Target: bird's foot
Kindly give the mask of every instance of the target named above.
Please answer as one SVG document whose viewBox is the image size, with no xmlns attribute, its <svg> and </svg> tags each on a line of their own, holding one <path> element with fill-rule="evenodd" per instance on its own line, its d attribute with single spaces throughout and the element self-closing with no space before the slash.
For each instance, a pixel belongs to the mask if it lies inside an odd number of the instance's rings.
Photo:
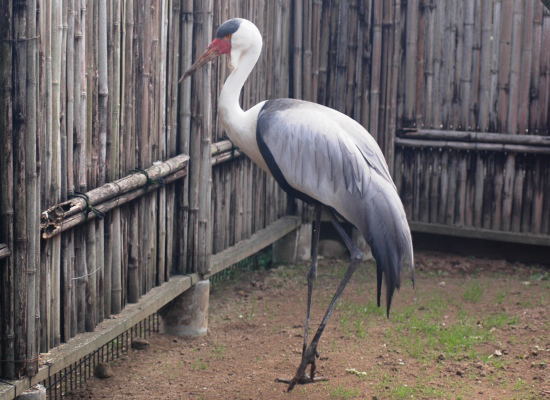
<svg viewBox="0 0 550 400">
<path fill-rule="evenodd" d="M 315 376 L 316 366 L 316 358 L 319 358 L 319 354 L 316 349 L 308 347 L 303 353 L 301 362 L 294 377 L 290 380 L 286 379 L 276 379 L 277 382 L 286 383 L 289 385 L 286 391 L 291 391 L 296 384 L 306 384 L 313 383 L 321 381 L 327 381 L 329 378 L 317 377 Z M 306 374 L 307 365 L 311 365 L 310 375 Z"/>
</svg>

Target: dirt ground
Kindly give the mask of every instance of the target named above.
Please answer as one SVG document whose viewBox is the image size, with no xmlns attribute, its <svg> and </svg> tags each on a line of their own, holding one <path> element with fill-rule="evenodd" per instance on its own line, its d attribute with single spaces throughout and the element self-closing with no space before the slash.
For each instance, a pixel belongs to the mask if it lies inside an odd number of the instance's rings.
<svg viewBox="0 0 550 400">
<path fill-rule="evenodd" d="M 108 379 L 91 379 L 86 389 L 71 395 L 71 399 L 390 399 L 550 399 L 550 317 L 548 311 L 550 292 L 550 270 L 537 266 L 425 252 L 417 255 L 416 289 L 406 280 L 394 299 L 390 320 L 375 305 L 375 286 L 373 263 L 367 263 L 353 278 L 327 328 L 319 346 L 318 374 L 330 379 L 326 382 L 296 387 L 292 393 L 285 393 L 286 385 L 274 382 L 277 377 L 287 378 L 293 375 L 300 358 L 307 287 L 305 277 L 307 266 L 286 266 L 242 276 L 237 280 L 216 285 L 211 296 L 209 335 L 202 338 L 189 340 L 158 334 L 154 335 L 147 350 L 134 350 L 113 364 L 114 376 Z M 314 323 L 319 321 L 346 267 L 346 261 L 324 259 L 321 263 L 314 295 Z"/>
</svg>

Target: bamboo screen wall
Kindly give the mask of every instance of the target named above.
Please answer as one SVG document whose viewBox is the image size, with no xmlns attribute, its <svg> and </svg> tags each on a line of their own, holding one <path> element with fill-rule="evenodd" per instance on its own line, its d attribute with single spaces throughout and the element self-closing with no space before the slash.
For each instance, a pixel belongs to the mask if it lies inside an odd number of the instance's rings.
<svg viewBox="0 0 550 400">
<path fill-rule="evenodd" d="M 209 253 L 227 248 L 286 213 L 287 197 L 246 159 L 241 158 L 210 168 L 222 158 L 211 155 L 211 144 L 223 139 L 214 119 L 217 93 L 225 72 L 207 68 L 178 87 L 178 78 L 210 41 L 214 22 L 236 14 L 255 19 L 269 41 L 279 45 L 266 47 L 256 86 L 248 86 L 243 96 L 246 105 L 269 96 L 288 96 L 288 85 L 265 76 L 268 59 L 288 53 L 285 42 L 280 40 L 291 20 L 286 2 L 219 2 L 205 1 L 153 0 L 149 1 L 65 0 L 0 1 L 1 97 L 2 110 L 0 123 L 1 163 L 0 240 L 2 253 L 0 264 L 2 340 L 0 347 L 0 376 L 11 378 L 35 372 L 38 352 L 45 352 L 80 332 L 93 330 L 97 324 L 177 273 L 207 272 Z M 40 239 L 40 213 L 76 192 L 78 204 L 87 204 L 79 193 L 88 192 L 93 202 L 92 189 L 130 174 L 134 168 L 148 169 L 150 176 L 135 170 L 132 177 L 107 188 L 113 191 L 122 190 L 128 185 L 138 189 L 97 205 L 97 211 L 108 210 L 103 220 L 87 209 L 88 222 L 80 211 L 63 220 L 78 225 L 57 235 L 45 229 L 41 234 L 52 238 Z M 169 169 L 164 186 L 153 178 L 158 168 Z M 279 76 L 288 76 L 288 55 L 286 64 L 280 64 Z M 157 159 L 170 162 L 149 168 Z M 179 154 L 190 154 L 189 166 L 184 158 Z M 137 187 L 136 181 L 149 182 Z"/>
<path fill-rule="evenodd" d="M 516 237 L 550 233 L 550 51 L 550 11 L 539 1 L 504 0 L 432 1 L 409 1 L 402 19 L 404 47 L 401 59 L 402 70 L 398 91 L 398 119 L 401 128 L 413 128 L 416 132 L 405 132 L 397 140 L 395 175 L 410 218 L 421 226 L 432 224 L 486 229 L 498 232 L 522 232 Z M 477 131 L 469 136 L 456 131 Z"/>
<path fill-rule="evenodd" d="M 337 108 L 363 123 L 379 142 L 389 162 L 414 227 L 486 228 L 483 232 L 524 232 L 523 236 L 550 233 L 550 172 L 549 137 L 550 49 L 550 14 L 536 1 L 508 0 L 341 0 L 193 0 L 0 0 L 0 188 L 0 317 L 2 333 L 0 375 L 8 378 L 34 372 L 38 351 L 44 351 L 99 323 L 175 273 L 205 272 L 211 251 L 217 252 L 243 239 L 287 212 L 287 197 L 247 159 L 212 155 L 210 145 L 224 139 L 216 118 L 216 99 L 227 71 L 222 60 L 177 87 L 178 77 L 207 45 L 214 27 L 229 17 L 242 16 L 253 20 L 264 34 L 264 51 L 242 94 L 245 107 L 267 98 L 290 96 L 315 101 Z M 79 213 L 74 228 L 40 241 L 40 212 L 67 198 L 70 191 L 85 192 L 128 174 L 133 168 L 148 168 L 155 160 L 169 161 L 148 171 L 169 167 L 164 186 L 136 171 L 125 184 L 140 182 L 139 197 L 119 196 L 123 205 L 112 204 L 103 220 L 88 209 L 89 222 Z M 211 169 L 210 165 L 224 159 L 233 159 Z M 86 208 L 86 200 L 77 197 L 81 210 Z"/>
</svg>

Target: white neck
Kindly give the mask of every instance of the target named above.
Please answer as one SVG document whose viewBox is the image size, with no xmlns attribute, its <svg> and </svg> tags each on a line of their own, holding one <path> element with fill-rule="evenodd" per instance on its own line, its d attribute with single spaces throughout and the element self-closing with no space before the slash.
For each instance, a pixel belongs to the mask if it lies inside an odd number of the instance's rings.
<svg viewBox="0 0 550 400">
<path fill-rule="evenodd" d="M 255 65 L 260 55 L 261 49 L 261 44 L 258 46 L 251 46 L 247 51 L 243 52 L 238 61 L 238 65 L 233 70 L 225 82 L 219 97 L 219 101 L 218 106 L 221 118 L 228 130 L 233 131 L 238 127 L 238 120 L 244 117 L 244 112 L 239 103 L 240 94 L 244 84 Z"/>
</svg>

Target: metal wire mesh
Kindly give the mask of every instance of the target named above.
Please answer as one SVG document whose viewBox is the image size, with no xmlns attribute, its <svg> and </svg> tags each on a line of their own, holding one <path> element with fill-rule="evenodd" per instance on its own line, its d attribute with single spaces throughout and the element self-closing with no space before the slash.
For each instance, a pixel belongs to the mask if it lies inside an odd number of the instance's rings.
<svg viewBox="0 0 550 400">
<path fill-rule="evenodd" d="M 211 277 L 210 279 L 212 287 L 215 288 L 224 282 L 226 282 L 237 279 L 244 274 L 246 274 L 255 271 L 271 269 L 272 265 L 272 247 L 270 246 L 257 253 L 223 270 Z"/>
<path fill-rule="evenodd" d="M 144 319 L 132 327 L 101 347 L 60 371 L 49 376 L 42 384 L 46 387 L 48 399 L 60 399 L 66 394 L 78 389 L 82 388 L 85 383 L 94 373 L 95 367 L 100 363 L 106 363 L 117 359 L 122 355 L 128 352 L 132 342 L 136 338 L 145 338 L 150 337 L 151 333 L 159 331 L 159 316 L 155 313 Z"/>
</svg>

